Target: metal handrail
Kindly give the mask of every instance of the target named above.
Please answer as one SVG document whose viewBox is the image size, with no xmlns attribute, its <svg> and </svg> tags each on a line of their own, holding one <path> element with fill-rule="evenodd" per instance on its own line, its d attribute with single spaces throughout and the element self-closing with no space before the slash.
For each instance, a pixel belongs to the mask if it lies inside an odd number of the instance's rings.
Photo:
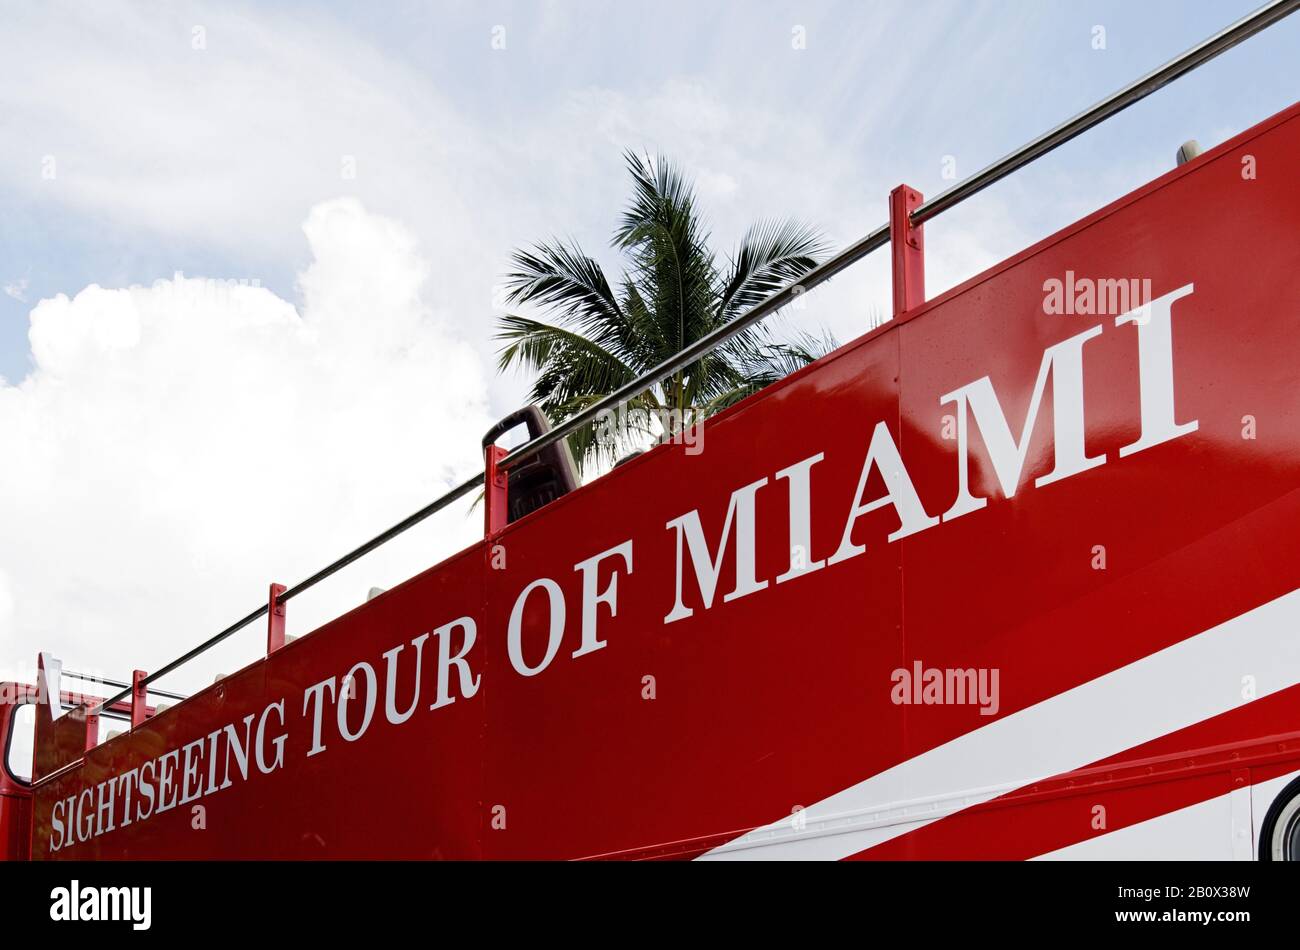
<svg viewBox="0 0 1300 950">
<path fill-rule="evenodd" d="M 910 214 L 910 222 L 917 226 L 949 209 L 1285 17 L 1300 8 L 1300 0 L 1272 0 L 1126 86 L 980 170 L 975 175 L 917 206 Z M 887 222 L 758 304 L 544 434 L 510 451 L 498 464 L 507 468 L 560 441 L 696 360 L 811 289 L 890 242 L 890 228 Z M 281 594 L 277 601 L 283 604 L 481 486 L 485 472 L 479 472 L 442 496 Z M 269 613 L 266 604 L 141 680 L 146 685 L 172 671 Z M 97 710 L 130 696 L 129 688 L 103 701 Z"/>
<path fill-rule="evenodd" d="M 471 492 L 482 483 L 484 476 L 481 472 L 386 530 L 283 593 L 276 600 L 283 604 L 323 580 Z M 164 666 L 142 678 L 141 684 L 146 686 L 222 642 L 269 613 L 269 602 Z M 102 701 L 95 711 L 128 697 L 132 691 L 129 686 L 121 692 Z"/>
<path fill-rule="evenodd" d="M 1147 74 L 976 173 L 968 179 L 918 206 L 910 213 L 911 224 L 918 225 L 952 207 L 1115 114 L 1300 8 L 1300 0 L 1273 0 Z M 498 464 L 507 467 L 548 447 L 692 362 L 808 290 L 816 286 L 890 241 L 888 222 L 816 268 L 736 318 L 548 432 L 508 453 Z"/>
<path fill-rule="evenodd" d="M 987 166 L 969 178 L 926 201 L 913 210 L 910 217 L 913 225 L 918 225 L 950 208 L 1137 102 L 1166 85 L 1294 12 L 1300 5 L 1300 0 L 1274 0 L 1245 16 L 1102 100 Z"/>
<path fill-rule="evenodd" d="M 112 687 L 123 688 L 129 692 L 132 688 L 131 684 L 113 679 L 75 672 L 64 669 L 60 672 L 62 676 Z M 156 695 L 180 701 L 189 698 L 185 695 L 154 688 L 147 691 Z"/>
</svg>

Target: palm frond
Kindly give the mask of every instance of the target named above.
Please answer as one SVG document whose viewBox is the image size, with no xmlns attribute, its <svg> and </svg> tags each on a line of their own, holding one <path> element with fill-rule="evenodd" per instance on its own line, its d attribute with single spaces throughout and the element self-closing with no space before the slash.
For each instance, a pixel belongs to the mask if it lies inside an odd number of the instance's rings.
<svg viewBox="0 0 1300 950">
<path fill-rule="evenodd" d="M 638 374 L 615 354 L 579 333 L 516 314 L 504 314 L 499 317 L 500 329 L 495 338 L 506 343 L 499 353 L 498 366 L 503 371 L 517 364 L 540 373 L 531 391 L 531 398 L 536 401 L 557 399 L 564 401 L 579 395 L 608 393 L 632 380 Z"/>
<path fill-rule="evenodd" d="M 640 157 L 630 152 L 625 155 L 633 181 L 633 199 L 623 214 L 615 236 L 615 246 L 629 253 L 633 263 L 632 278 L 641 297 L 652 307 L 664 338 L 674 353 L 713 329 L 717 274 L 713 257 L 707 246 L 708 235 L 695 209 L 695 197 L 689 182 L 669 159 Z"/>
<path fill-rule="evenodd" d="M 636 337 L 599 263 L 572 244 L 557 243 L 536 245 L 530 250 L 516 250 L 512 256 L 513 271 L 506 275 L 507 302 L 511 304 L 531 304 L 550 309 L 558 322 L 579 330 L 621 356 L 627 356 Z"/>
<path fill-rule="evenodd" d="M 788 220 L 759 222 L 747 231 L 732 257 L 730 271 L 720 292 L 719 311 L 722 320 L 726 322 L 756 305 L 780 289 L 799 280 L 824 260 L 830 251 L 830 244 L 819 230 L 803 223 Z"/>
<path fill-rule="evenodd" d="M 515 252 L 507 283 L 510 303 L 535 305 L 551 312 L 553 323 L 513 314 L 499 316 L 500 368 L 522 367 L 536 374 L 530 395 L 555 422 L 568 419 L 742 314 L 777 290 L 802 278 L 824 259 L 830 248 L 819 230 L 793 221 L 764 221 L 749 229 L 721 273 L 689 179 L 669 159 L 625 154 L 633 192 L 615 230 L 613 246 L 626 255 L 629 267 L 612 285 L 597 262 L 573 244 L 558 241 Z M 839 344 L 828 334 L 803 333 L 777 338 L 770 322 L 749 327 L 629 402 L 615 417 L 576 431 L 569 439 L 579 464 L 615 460 L 622 451 L 671 435 L 673 427 L 692 424 L 808 364 Z"/>
<path fill-rule="evenodd" d="M 631 449 L 642 448 L 657 436 L 652 422 L 659 414 L 659 403 L 653 392 L 647 392 L 631 400 L 616 411 L 606 413 L 590 424 L 581 427 L 571 434 L 568 440 L 576 462 L 581 472 L 592 462 L 611 464 Z M 551 400 L 543 403 L 542 407 L 552 421 L 562 421 L 586 409 L 603 397 L 596 393 L 563 401 Z"/>
<path fill-rule="evenodd" d="M 793 339 L 769 344 L 747 354 L 745 360 L 736 367 L 743 380 L 734 386 L 716 395 L 703 407 L 705 412 L 711 415 L 751 395 L 817 360 L 839 347 L 839 343 L 829 331 L 823 330 L 820 336 L 803 330 L 796 333 Z"/>
</svg>

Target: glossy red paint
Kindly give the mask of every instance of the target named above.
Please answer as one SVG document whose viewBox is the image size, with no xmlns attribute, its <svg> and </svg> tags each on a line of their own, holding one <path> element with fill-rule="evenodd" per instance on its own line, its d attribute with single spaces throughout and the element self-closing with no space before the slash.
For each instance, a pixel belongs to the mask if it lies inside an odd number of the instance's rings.
<svg viewBox="0 0 1300 950">
<path fill-rule="evenodd" d="M 666 444 L 509 526 L 487 517 L 492 544 L 478 544 L 109 742 L 37 787 L 33 842 L 35 857 L 474 858 L 690 857 L 774 821 L 1169 647 L 1300 588 L 1300 238 L 1300 107 L 1292 108 L 707 422 L 702 453 Z M 954 392 L 986 376 L 1017 439 L 1047 351 L 1096 328 L 1081 348 L 1085 455 L 1105 462 L 1037 488 L 1054 466 L 1055 363 L 1011 498 L 1002 488 L 981 428 L 970 425 L 970 492 L 988 504 L 900 537 L 899 497 L 845 525 L 855 504 L 884 496 L 890 460 L 862 475 L 869 448 L 893 444 L 931 522 L 950 512 L 959 496 Z M 77 840 L 76 803 L 102 783 L 254 716 L 269 764 L 188 803 Z M 1136 814 L 1150 814 L 1300 765 L 1294 743 L 1263 752 L 1264 738 L 1294 731 L 1294 689 L 1220 720 L 1186 724 L 1159 743 L 1159 753 L 1190 769 L 1208 742 L 1231 747 L 1180 783 L 1117 785 L 1112 793 Z M 1072 274 L 1088 280 L 1148 279 L 1154 299 L 1181 292 L 1170 318 L 1175 421 L 1198 427 L 1141 451 L 1126 451 L 1144 432 L 1137 325 L 1108 314 L 1045 314 L 1045 282 Z M 1009 801 L 900 836 L 881 855 L 1027 856 L 1062 840 L 1051 805 L 1005 845 L 968 823 L 1019 820 Z M 970 704 L 897 704 L 891 676 L 914 665 L 1002 671 L 995 714 Z M 750 498 L 755 510 L 754 581 L 747 586 L 734 543 L 725 548 L 713 601 L 687 565 L 678 590 L 678 559 L 695 513 L 712 552 L 728 523 L 735 531 Z M 325 702 L 319 743 L 313 735 L 312 684 L 322 695 L 355 692 L 341 714 Z M 808 550 L 791 501 L 803 476 L 811 487 Z M 1129 783 L 1123 764 L 1155 754 L 1139 745 L 1096 767 Z M 887 808 L 917 792 L 905 768 Z M 1242 156 L 1252 155 L 1259 177 L 1243 178 Z M 958 770 L 948 791 L 967 789 Z M 381 689 L 392 667 L 396 690 Z"/>
<path fill-rule="evenodd" d="M 890 244 L 893 297 L 893 315 L 897 317 L 925 302 L 924 225 L 912 226 L 910 215 L 923 201 L 923 194 L 907 185 L 900 185 L 890 193 Z"/>
<path fill-rule="evenodd" d="M 268 656 L 283 647 L 285 643 L 287 612 L 286 606 L 280 599 L 287 589 L 287 585 L 272 583 L 269 588 L 268 598 L 267 651 Z"/>
<path fill-rule="evenodd" d="M 1241 785 L 1277 777 L 1300 769 L 1300 728 L 1277 734 L 1278 724 L 1300 724 L 1300 687 L 1289 688 L 1075 771 L 1050 778 L 964 810 L 853 856 L 860 860 L 1024 860 L 1092 838 L 1098 831 L 1093 820 L 1097 807 L 1105 808 L 1106 831 L 1116 831 L 1223 794 Z"/>
<path fill-rule="evenodd" d="M 36 711 L 34 753 L 32 776 L 37 781 L 49 777 L 80 761 L 85 753 L 94 747 L 98 722 L 88 714 L 88 707 L 79 705 L 61 716 L 46 702 L 38 702 Z M 38 681 L 45 679 L 45 657 L 38 658 Z M 42 691 L 37 689 L 35 695 L 43 700 Z"/>
<path fill-rule="evenodd" d="M 508 480 L 506 470 L 500 467 L 499 463 L 509 452 L 498 445 L 489 445 L 484 449 L 485 471 L 484 510 L 485 514 L 485 537 L 491 538 L 500 533 L 508 522 Z"/>
<path fill-rule="evenodd" d="M 25 775 L 37 767 L 35 761 L 26 764 L 23 778 L 10 771 L 12 745 L 15 735 L 15 720 L 21 708 L 28 705 L 36 707 L 38 724 L 40 720 L 40 694 L 37 686 L 12 682 L 0 682 L 0 860 L 24 860 L 30 857 L 33 788 Z M 78 740 L 93 748 L 86 717 L 70 720 L 77 725 L 67 733 L 68 749 L 75 762 L 83 753 L 74 746 Z M 67 707 L 82 705 L 88 698 L 79 693 L 63 691 L 60 702 Z M 109 708 L 116 719 L 125 719 L 134 713 L 134 706 L 126 703 L 118 703 Z M 154 709 L 142 705 L 141 710 L 145 716 L 152 715 Z"/>
<path fill-rule="evenodd" d="M 35 689 L 29 685 L 0 681 L 0 860 L 27 860 L 30 856 L 32 809 L 32 791 L 30 785 L 11 775 L 7 767 L 9 759 L 9 743 L 15 717 L 20 707 L 35 700 Z"/>
</svg>

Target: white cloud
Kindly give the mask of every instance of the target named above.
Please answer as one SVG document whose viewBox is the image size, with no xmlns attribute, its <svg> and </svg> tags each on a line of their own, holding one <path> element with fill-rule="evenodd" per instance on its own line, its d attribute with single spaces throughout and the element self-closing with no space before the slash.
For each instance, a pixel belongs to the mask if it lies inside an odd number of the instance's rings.
<svg viewBox="0 0 1300 950">
<path fill-rule="evenodd" d="M 205 238 L 212 246 L 274 252 L 284 232 L 312 203 L 361 186 L 371 206 L 392 209 L 417 192 L 422 210 L 454 207 L 459 196 L 442 173 L 463 132 L 460 122 L 441 96 L 426 94 L 415 75 L 323 21 L 306 15 L 182 4 L 149 10 L 113 0 L 91 8 L 73 5 L 60 11 L 15 9 L 0 42 L 10 81 L 0 87 L 0 107 L 22 139 L 0 155 L 0 173 L 23 195 L 48 201 L 49 210 L 65 207 L 168 237 Z M 194 49 L 191 30 L 202 23 L 205 47 Z M 355 178 L 345 177 L 344 157 L 355 159 Z"/>
<path fill-rule="evenodd" d="M 0 425 L 9 455 L 0 476 L 0 571 L 8 574 L 13 607 L 6 620 L 0 596 L 0 662 L 26 662 L 42 646 L 79 665 L 154 666 L 250 609 L 271 579 L 291 582 L 438 493 L 439 480 L 476 468 L 487 387 L 502 413 L 519 405 L 526 380 L 477 375 L 491 350 L 493 299 L 511 247 L 569 234 L 613 269 L 624 264 L 606 245 L 629 191 L 621 150 L 664 150 L 696 178 L 717 248 L 725 252 L 757 218 L 792 216 L 821 225 L 843 247 L 885 220 L 888 189 L 899 182 L 886 129 L 869 149 L 845 147 L 899 108 L 888 95 L 862 96 L 857 72 L 841 73 L 831 101 L 854 104 L 820 113 L 795 100 L 760 96 L 718 74 L 653 69 L 644 83 L 594 85 L 582 59 L 568 82 L 543 82 L 524 70 L 487 82 L 472 69 L 464 87 L 432 82 L 412 59 L 386 54 L 322 13 L 182 4 L 142 12 L 128 3 L 13 9 L 0 35 L 0 58 L 16 81 L 0 84 L 0 111 L 22 135 L 0 153 L 0 181 L 55 230 L 102 226 L 107 247 L 152 248 L 156 258 L 237 260 L 245 285 L 225 286 L 186 279 L 130 290 L 85 289 L 74 297 L 42 301 L 33 311 L 36 370 L 24 384 L 0 387 Z M 390 585 L 476 532 L 475 521 L 448 514 L 410 541 L 352 568 L 315 598 L 291 606 L 291 629 L 356 602 L 370 584 Z M 816 292 L 789 316 L 791 325 L 827 325 L 845 342 L 870 328 L 872 309 L 888 311 L 888 254 L 883 250 Z M 969 230 L 946 218 L 929 232 L 931 294 L 995 259 L 989 249 L 1024 246 L 995 199 L 984 197 Z M 284 237 L 313 204 L 341 193 L 356 195 L 374 212 L 399 216 L 410 232 L 344 203 L 318 207 L 307 224 L 314 264 L 301 276 L 302 310 L 255 284 L 256 276 L 301 259 L 300 246 Z M 522 70 L 530 37 L 512 27 L 510 53 L 492 63 Z M 777 70 L 768 80 L 782 88 L 813 80 Z M 206 28 L 206 49 L 191 48 L 195 23 Z M 905 75 L 863 54 L 876 75 Z M 356 178 L 342 178 L 344 156 L 355 157 Z M 528 109 L 496 107 L 504 99 L 529 99 Z M 46 273 L 37 286 L 65 286 Z M 789 43 L 786 24 L 770 35 Z"/>
<path fill-rule="evenodd" d="M 25 295 L 28 284 L 28 280 L 24 278 L 8 282 L 4 284 L 3 290 L 6 295 L 20 302 L 26 302 L 26 297 Z"/>
<path fill-rule="evenodd" d="M 52 650 L 73 668 L 89 667 L 126 677 L 134 667 L 154 668 L 258 605 L 271 581 L 294 582 L 426 502 L 482 464 L 477 445 L 487 426 L 485 379 L 476 352 L 420 297 L 430 271 L 408 230 L 346 198 L 313 207 L 304 226 L 313 261 L 301 275 L 302 311 L 260 286 L 182 276 L 121 290 L 89 286 L 74 296 L 41 300 L 30 313 L 34 371 L 19 386 L 0 385 L 0 432 L 5 433 L 5 460 L 0 475 L 0 665 L 30 667 L 37 649 Z M 446 512 L 408 539 L 369 557 L 289 607 L 291 631 L 304 631 L 360 602 L 371 583 L 389 587 L 472 540 L 478 525 L 461 512 Z M 261 627 L 219 654 L 225 672 L 252 659 L 264 641 Z M 176 680 L 191 687 L 211 677 L 212 662 Z"/>
<path fill-rule="evenodd" d="M 657 70 L 653 82 L 625 84 L 580 68 L 564 82 L 536 81 L 534 104 L 521 112 L 496 103 L 509 87 L 435 84 L 416 61 L 383 53 L 324 14 L 180 4 L 146 14 L 112 0 L 94 7 L 67 6 L 60 17 L 19 10 L 0 34 L 0 57 L 24 83 L 0 84 L 0 106 L 24 132 L 21 147 L 0 151 L 0 180 L 40 206 L 42 218 L 104 219 L 115 240 L 173 245 L 236 259 L 248 278 L 285 266 L 283 235 L 313 203 L 340 193 L 354 194 L 377 212 L 398 215 L 417 233 L 437 268 L 426 297 L 455 313 L 465 337 L 487 361 L 495 350 L 493 318 L 510 249 L 557 235 L 574 238 L 613 271 L 625 264 L 607 245 L 630 189 L 620 153 L 627 148 L 668 153 L 695 179 L 717 249 L 725 253 L 759 217 L 796 217 L 824 227 L 839 247 L 850 244 L 885 219 L 887 191 L 897 183 L 888 150 L 845 147 L 891 107 L 887 96 L 854 94 L 854 111 L 822 112 L 781 96 L 759 95 L 700 63 L 690 72 Z M 888 310 L 888 264 L 884 251 L 810 297 L 800 321 L 828 326 L 846 342 L 869 328 L 871 311 Z M 512 26 L 510 52 L 492 53 L 485 29 L 474 34 L 489 62 L 519 70 L 550 29 L 573 29 L 575 22 L 555 6 L 534 33 Z M 495 410 L 503 414 L 522 403 L 528 381 L 513 373 L 488 380 Z M 785 70 L 822 61 L 823 52 L 788 56 L 788 24 L 773 33 L 760 17 L 748 41 L 778 39 Z M 946 271 L 968 277 L 975 252 L 954 269 L 934 254 L 931 288 L 945 286 Z M 192 25 L 205 26 L 206 49 L 192 49 Z M 41 178 L 41 159 L 57 159 L 57 178 Z M 356 178 L 341 179 L 343 157 L 355 157 Z M 846 72 L 835 96 L 850 95 L 857 81 Z M 979 222 L 966 244 L 989 240 L 988 228 Z M 813 80 L 778 70 L 779 85 Z M 829 40 L 832 23 L 812 33 Z"/>
<path fill-rule="evenodd" d="M 445 94 L 399 58 L 385 55 L 325 15 L 309 11 L 183 3 L 145 10 L 120 0 L 99 4 L 10 10 L 0 36 L 0 117 L 18 134 L 11 148 L 0 149 L 0 184 L 49 228 L 93 222 L 106 247 L 122 246 L 126 261 L 146 250 L 150 260 L 166 259 L 173 248 L 190 258 L 233 261 L 240 277 L 265 283 L 301 265 L 299 246 L 283 239 L 314 204 L 340 195 L 356 196 L 373 212 L 398 217 L 418 236 L 436 268 L 424 293 L 428 303 L 453 310 L 466 338 L 485 353 L 490 349 L 492 289 L 522 214 L 515 210 L 520 192 L 473 110 L 451 106 Z M 192 48 L 193 25 L 205 27 L 205 49 Z M 511 385 L 501 402 L 511 409 L 519 387 Z M 40 286 L 61 286 L 43 273 Z"/>
</svg>

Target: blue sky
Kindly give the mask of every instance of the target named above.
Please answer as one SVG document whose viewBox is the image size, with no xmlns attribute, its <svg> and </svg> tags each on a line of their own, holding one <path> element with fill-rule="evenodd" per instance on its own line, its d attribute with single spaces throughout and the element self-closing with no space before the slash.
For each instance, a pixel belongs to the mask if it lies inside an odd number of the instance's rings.
<svg viewBox="0 0 1300 950">
<path fill-rule="evenodd" d="M 0 106 L 6 156 L 0 163 L 0 283 L 28 282 L 20 300 L 0 295 L 0 375 L 17 382 L 30 368 L 26 320 L 31 302 L 87 286 L 147 283 L 175 272 L 258 280 L 290 299 L 306 252 L 292 229 L 314 201 L 354 192 L 374 211 L 395 216 L 450 187 L 461 192 L 463 217 L 448 223 L 408 222 L 437 249 L 450 239 L 443 227 L 466 233 L 480 258 L 470 279 L 443 275 L 445 299 L 486 354 L 491 292 L 472 294 L 468 281 L 487 282 L 511 247 L 558 231 L 602 253 L 627 185 L 618 154 L 622 147 L 668 151 L 700 174 L 730 178 L 735 190 L 712 203 L 717 232 L 725 247 L 751 217 L 794 214 L 822 224 L 843 244 L 883 220 L 885 193 L 900 180 L 936 194 L 944 155 L 952 155 L 962 176 L 1253 8 L 1255 0 L 1206 2 L 752 2 L 637 5 L 601 2 L 260 4 L 243 8 L 167 5 L 119 18 L 105 5 L 13 9 L 0 48 L 8 65 Z M 1300 19 L 1293 18 L 1242 45 L 930 228 L 932 271 L 944 273 L 945 231 L 954 231 L 953 276 L 963 276 L 1136 186 L 1167 166 L 1178 143 L 1195 135 L 1207 146 L 1290 104 L 1300 89 Z M 451 117 L 488 151 L 479 174 L 461 176 L 473 155 L 429 161 L 423 182 L 421 146 L 457 149 L 427 123 L 417 132 L 397 121 L 387 145 L 346 140 L 353 111 L 375 99 L 387 101 L 415 124 Z M 223 139 L 223 181 L 232 209 L 276 197 L 285 233 L 267 234 L 265 215 L 230 213 L 205 224 L 205 206 L 189 204 L 184 188 L 194 137 Z M 319 119 L 321 164 L 358 154 L 356 181 L 303 180 L 303 152 L 263 148 L 280 109 Z M 240 69 L 304 68 L 294 50 L 316 48 L 305 68 L 338 70 L 327 89 L 285 75 L 268 100 L 232 77 Z M 65 176 L 102 173 L 97 188 L 122 188 L 117 196 L 41 186 L 40 162 L 47 153 L 61 158 Z M 130 113 L 151 107 L 158 111 L 121 123 L 90 121 L 84 110 Z M 412 193 L 368 187 L 398 165 Z M 505 412 L 518 387 L 494 386 L 494 408 Z M 126 60 L 143 68 L 97 73 L 93 62 Z M 190 49 L 193 25 L 207 27 L 207 49 Z M 177 87 L 166 97 L 140 89 L 153 81 Z M 854 321 L 829 317 L 841 337 L 852 336 Z M 794 27 L 806 27 L 806 49 L 791 49 Z M 489 47 L 496 26 L 505 26 L 505 50 Z M 1106 49 L 1093 49 L 1093 27 L 1105 27 Z"/>
<path fill-rule="evenodd" d="M 720 253 L 760 217 L 794 217 L 818 224 L 842 247 L 885 221 L 888 191 L 903 181 L 932 196 L 947 187 L 945 166 L 965 176 L 1255 8 L 1255 0 L 911 2 L 567 2 L 152 4 L 2 2 L 0 7 L 0 412 L 0 679 L 48 648 L 72 665 L 119 676 L 156 665 L 257 605 L 271 580 L 292 583 L 475 471 L 480 433 L 523 402 L 527 380 L 494 372 L 493 320 L 511 248 L 556 235 L 573 238 L 612 269 L 620 264 L 607 245 L 627 192 L 623 149 L 670 154 L 694 177 Z M 1210 147 L 1300 99 L 1300 16 L 1260 35 L 927 226 L 927 287 L 934 295 L 1165 172 L 1188 137 Z M 415 531 L 294 604 L 289 630 L 301 632 L 462 546 L 478 532 L 480 513 L 461 513 Z M 786 321 L 825 326 L 847 342 L 888 309 L 887 255 L 878 254 L 815 292 Z M 257 654 L 257 631 L 201 668 L 231 670 Z"/>
</svg>

